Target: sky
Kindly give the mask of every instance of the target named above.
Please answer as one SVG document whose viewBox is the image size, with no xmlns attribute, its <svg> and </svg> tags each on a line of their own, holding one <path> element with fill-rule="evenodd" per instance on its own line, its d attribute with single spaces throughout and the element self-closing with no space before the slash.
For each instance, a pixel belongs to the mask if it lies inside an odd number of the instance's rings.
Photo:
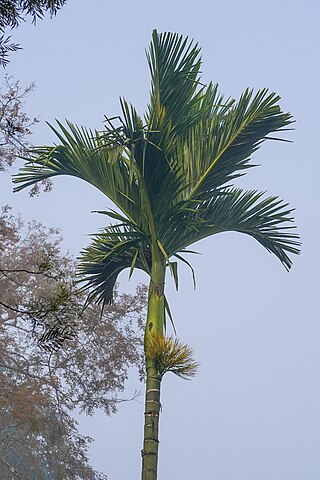
<svg viewBox="0 0 320 480">
<path fill-rule="evenodd" d="M 113 116 L 120 113 L 118 97 L 123 96 L 143 113 L 148 99 L 150 82 L 145 53 L 153 30 L 178 32 L 195 39 L 202 48 L 204 82 L 218 82 L 223 93 L 237 98 L 246 87 L 257 89 L 265 87 L 280 94 L 282 110 L 291 112 L 296 120 L 295 131 L 287 133 L 292 143 L 273 142 L 265 143 L 253 158 L 259 167 L 250 171 L 237 185 L 267 191 L 271 195 L 279 195 L 296 208 L 295 219 L 303 243 L 301 256 L 296 257 L 291 272 L 286 272 L 277 259 L 248 237 L 233 233 L 217 235 L 196 245 L 201 255 L 191 259 L 198 278 L 195 292 L 189 271 L 181 267 L 179 293 L 169 277 L 166 287 L 179 338 L 193 347 L 201 366 L 197 377 L 189 383 L 168 374 L 163 380 L 160 431 L 159 480 L 207 478 L 217 480 L 316 480 L 320 479 L 319 292 L 319 162 L 317 149 L 319 105 L 319 33 L 320 5 L 318 0 L 291 1 L 233 0 L 216 1 L 163 0 L 159 2 L 135 1 L 70 0 L 55 18 L 38 23 L 36 27 L 28 23 L 13 32 L 13 40 L 22 44 L 24 50 L 12 56 L 7 72 L 26 85 L 35 80 L 37 88 L 25 104 L 28 115 L 40 117 L 32 138 L 35 144 L 50 144 L 54 138 L 44 121 L 71 119 L 75 123 L 101 129 L 104 115 Z M 60 227 L 64 237 L 64 247 L 76 256 L 89 242 L 88 234 L 103 226 L 104 218 L 90 212 L 107 207 L 105 197 L 91 187 L 74 179 L 60 177 L 54 181 L 54 191 L 29 199 L 27 192 L 12 194 L 9 174 L 2 174 L 1 204 L 9 204 L 26 219 L 36 219 L 48 226 Z M 94 417 L 79 417 L 80 431 L 96 439 L 89 452 L 93 466 L 107 474 L 109 480 L 139 479 L 143 426 L 142 398 L 121 404 L 117 415 L 108 418 L 99 411 Z M 135 283 L 148 280 L 136 274 L 129 285 L 125 271 L 119 278 L 122 291 L 133 290 Z M 133 371 L 126 391 L 143 390 Z"/>
</svg>

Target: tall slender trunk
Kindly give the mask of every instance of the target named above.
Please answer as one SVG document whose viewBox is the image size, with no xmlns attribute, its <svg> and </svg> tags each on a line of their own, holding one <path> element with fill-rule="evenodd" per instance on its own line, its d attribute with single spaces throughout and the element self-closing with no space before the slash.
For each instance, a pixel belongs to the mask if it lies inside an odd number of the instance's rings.
<svg viewBox="0 0 320 480">
<path fill-rule="evenodd" d="M 160 395 L 161 377 L 153 359 L 146 356 L 146 383 L 145 406 L 144 437 L 143 448 L 141 452 L 142 458 L 142 480 L 157 480 L 159 437 L 159 418 L 161 405 L 160 402 Z M 163 335 L 164 327 L 165 310 L 164 293 L 165 271 L 165 263 L 154 255 L 152 261 L 151 278 L 149 288 L 147 321 L 145 333 L 145 351 L 149 338 L 153 335 Z"/>
</svg>

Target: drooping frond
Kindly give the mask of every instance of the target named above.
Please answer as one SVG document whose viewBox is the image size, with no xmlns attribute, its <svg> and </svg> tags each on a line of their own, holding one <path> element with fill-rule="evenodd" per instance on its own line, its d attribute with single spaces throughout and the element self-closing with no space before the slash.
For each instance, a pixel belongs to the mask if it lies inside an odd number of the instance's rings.
<svg viewBox="0 0 320 480">
<path fill-rule="evenodd" d="M 150 274 L 150 262 L 147 238 L 142 233 L 127 226 L 109 226 L 100 233 L 95 236 L 91 244 L 85 249 L 81 253 L 79 260 L 78 272 L 86 283 L 83 288 L 89 290 L 89 303 L 95 299 L 104 305 L 112 303 L 112 295 L 115 283 L 119 274 L 126 268 L 130 269 L 130 275 L 135 268 L 140 269 Z"/>
<path fill-rule="evenodd" d="M 294 231 L 295 227 L 292 223 L 292 209 L 278 197 L 270 197 L 262 198 L 264 194 L 256 191 L 244 191 L 240 189 L 225 189 L 221 194 L 214 197 L 210 200 L 199 205 L 183 217 L 178 215 L 177 220 L 172 217 L 172 224 L 176 227 L 169 229 L 163 241 L 170 255 L 177 253 L 198 241 L 214 234 L 230 231 L 234 231 L 246 234 L 254 238 L 270 252 L 274 254 L 286 268 L 290 269 L 292 262 L 288 254 L 299 254 L 299 237 Z"/>
<path fill-rule="evenodd" d="M 147 225 L 148 221 L 144 214 L 145 210 L 138 182 L 130 179 L 132 172 L 130 172 L 125 152 L 126 145 L 112 144 L 106 142 L 102 135 L 82 127 L 75 126 L 71 122 L 67 122 L 68 129 L 58 121 L 59 130 L 49 126 L 55 133 L 60 141 L 60 145 L 38 147 L 34 148 L 19 174 L 14 176 L 14 183 L 18 184 L 14 190 L 18 191 L 39 181 L 59 175 L 67 175 L 77 177 L 93 185 L 106 195 L 132 222 L 140 226 Z"/>
</svg>

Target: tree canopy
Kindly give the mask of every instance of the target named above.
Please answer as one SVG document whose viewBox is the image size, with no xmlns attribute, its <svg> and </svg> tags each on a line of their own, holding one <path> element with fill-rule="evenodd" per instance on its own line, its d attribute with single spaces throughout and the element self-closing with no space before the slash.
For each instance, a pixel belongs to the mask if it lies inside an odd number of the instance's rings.
<svg viewBox="0 0 320 480">
<path fill-rule="evenodd" d="M 0 477 L 4 479 L 11 478 L 10 473 L 13 467 L 18 478 L 44 480 L 59 478 L 74 480 L 103 480 L 105 476 L 94 471 L 88 462 L 87 449 L 91 439 L 80 434 L 72 414 L 74 408 L 90 415 L 97 409 L 102 409 L 109 415 L 115 412 L 120 400 L 130 366 L 142 367 L 142 342 L 140 329 L 146 301 L 144 288 L 139 286 L 136 295 L 116 295 L 114 305 L 109 307 L 102 316 L 99 307 L 92 305 L 84 310 L 86 296 L 75 284 L 74 260 L 61 252 L 61 238 L 57 229 L 47 229 L 35 221 L 25 226 L 21 218 L 13 216 L 8 208 L 4 208 L 0 217 L 0 380 L 1 385 L 0 400 Z"/>
<path fill-rule="evenodd" d="M 185 261 L 183 256 L 188 247 L 202 239 L 221 232 L 234 231 L 253 237 L 268 251 L 274 254 L 288 270 L 292 264 L 290 255 L 299 253 L 299 239 L 293 224 L 292 210 L 282 199 L 254 190 L 246 190 L 232 186 L 232 182 L 253 167 L 251 157 L 265 141 L 281 139 L 278 134 L 289 128 L 292 121 L 291 115 L 282 111 L 278 104 L 280 97 L 264 88 L 256 92 L 247 89 L 238 100 L 222 97 L 216 84 L 202 85 L 200 75 L 200 49 L 186 38 L 170 33 L 158 34 L 155 30 L 147 57 L 151 75 L 151 88 L 150 101 L 144 116 L 140 116 L 134 107 L 121 98 L 122 117 L 116 120 L 107 118 L 105 132 L 96 132 L 68 123 L 51 126 L 58 139 L 59 144 L 35 147 L 24 166 L 14 180 L 17 184 L 15 191 L 59 175 L 69 175 L 81 178 L 97 188 L 111 200 L 118 210 L 99 212 L 119 222 L 94 238 L 91 246 L 82 253 L 79 270 L 88 278 L 88 286 L 95 288 L 92 296 L 107 304 L 112 300 L 112 290 L 118 275 L 125 268 L 137 268 L 151 274 L 151 250 L 158 250 L 160 256 L 164 256 L 172 273 L 176 270 L 176 260 Z M 175 262 L 169 261 L 172 256 Z"/>
</svg>

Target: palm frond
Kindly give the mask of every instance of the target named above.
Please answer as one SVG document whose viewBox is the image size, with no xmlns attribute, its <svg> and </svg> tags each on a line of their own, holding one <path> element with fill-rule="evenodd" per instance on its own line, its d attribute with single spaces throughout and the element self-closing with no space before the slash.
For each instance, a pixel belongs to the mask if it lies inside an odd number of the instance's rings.
<svg viewBox="0 0 320 480">
<path fill-rule="evenodd" d="M 174 255 L 194 243 L 213 234 L 229 231 L 234 231 L 246 234 L 254 238 L 269 251 L 279 259 L 286 269 L 290 269 L 292 262 L 288 254 L 298 254 L 300 250 L 299 236 L 294 231 L 295 227 L 292 223 L 292 209 L 278 197 L 270 197 L 262 198 L 265 193 L 254 191 L 245 191 L 241 189 L 226 189 L 221 194 L 201 204 L 182 219 L 179 215 L 177 221 L 172 217 L 172 224 L 176 226 L 167 231 L 167 236 L 162 240 L 170 255 Z"/>
<path fill-rule="evenodd" d="M 26 158 L 26 164 L 14 178 L 14 183 L 18 184 L 13 191 L 17 191 L 30 186 L 42 180 L 59 175 L 68 175 L 80 178 L 94 186 L 102 192 L 136 225 L 149 224 L 146 218 L 140 189 L 137 181 L 129 181 L 131 174 L 125 152 L 125 145 L 111 145 L 97 132 L 93 132 L 82 127 L 77 127 L 70 122 L 67 122 L 68 129 L 58 121 L 59 130 L 49 125 L 56 135 L 61 143 L 58 145 L 37 147 L 32 150 L 30 157 Z"/>
<path fill-rule="evenodd" d="M 281 132 L 293 122 L 290 113 L 283 113 L 278 104 L 280 97 L 263 88 L 254 95 L 253 91 L 246 90 L 237 103 L 229 99 L 225 104 L 219 96 L 212 106 L 213 110 L 209 118 L 195 125 L 180 148 L 181 160 L 185 174 L 186 184 L 191 186 L 185 194 L 185 198 L 210 198 L 213 190 L 222 186 L 240 176 L 253 165 L 249 163 L 252 155 L 268 137 L 270 133 Z"/>
<path fill-rule="evenodd" d="M 143 203 L 145 212 L 148 217 L 149 225 L 153 224 L 156 232 L 156 225 L 161 224 L 164 211 L 171 207 L 175 200 L 177 190 L 181 187 L 182 179 L 182 171 L 180 172 L 171 165 L 164 149 L 157 137 L 159 131 L 151 130 L 148 125 L 144 125 L 135 108 L 127 103 L 125 99 L 121 99 L 121 105 L 123 116 L 120 120 L 122 127 L 117 129 L 117 138 L 114 140 L 114 133 L 115 128 L 109 120 L 109 126 L 103 136 L 107 143 L 113 140 L 117 146 L 126 145 L 126 150 L 127 162 L 129 167 L 131 184 L 135 180 L 140 188 L 141 203 Z"/>
<path fill-rule="evenodd" d="M 88 303 L 96 300 L 104 305 L 112 303 L 113 291 L 115 283 L 119 274 L 126 268 L 130 269 L 130 276 L 135 268 L 140 269 L 148 273 L 150 272 L 150 260 L 148 256 L 148 240 L 143 233 L 134 230 L 127 226 L 114 225 L 106 228 L 100 233 L 95 236 L 92 242 L 87 248 L 82 251 L 79 259 L 78 272 L 82 281 L 85 282 L 83 289 L 89 291 Z"/>
<path fill-rule="evenodd" d="M 149 126 L 152 130 L 159 130 L 162 139 L 161 146 L 166 138 L 166 131 L 170 133 L 170 143 L 175 135 L 180 135 L 187 131 L 197 118 L 200 112 L 193 107 L 201 100 L 201 88 L 199 92 L 199 75 L 201 63 L 200 48 L 186 37 L 170 33 L 159 34 L 155 29 L 152 35 L 152 41 L 147 55 L 151 76 L 151 97 L 146 118 Z"/>
</svg>

